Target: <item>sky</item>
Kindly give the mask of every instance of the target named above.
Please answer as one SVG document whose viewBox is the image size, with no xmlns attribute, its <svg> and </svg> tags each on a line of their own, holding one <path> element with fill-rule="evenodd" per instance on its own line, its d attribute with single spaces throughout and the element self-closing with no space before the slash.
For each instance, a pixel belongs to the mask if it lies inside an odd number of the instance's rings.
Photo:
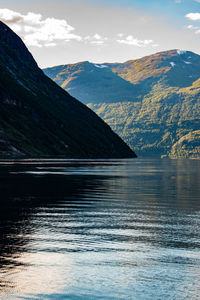
<svg viewBox="0 0 200 300">
<path fill-rule="evenodd" d="M 55 0 L 0 0 L 0 20 L 4 22 L 22 38 L 26 45 L 33 55 L 40 67 L 49 67 L 57 65 L 73 63 L 87 60 L 95 63 L 112 62 L 122 62 L 152 54 L 161 51 L 172 49 L 180 49 L 193 51 L 200 54 L 200 0 Z"/>
</svg>

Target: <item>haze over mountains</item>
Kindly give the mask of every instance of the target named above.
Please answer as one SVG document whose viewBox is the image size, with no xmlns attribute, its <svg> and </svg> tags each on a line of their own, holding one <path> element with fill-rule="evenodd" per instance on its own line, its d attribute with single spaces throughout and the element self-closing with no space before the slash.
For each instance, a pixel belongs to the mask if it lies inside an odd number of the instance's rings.
<svg viewBox="0 0 200 300">
<path fill-rule="evenodd" d="M 3 156 L 51 156 L 62 155 L 66 157 L 93 158 L 110 158 L 135 157 L 134 153 L 97 115 L 84 105 L 72 97 L 46 76 L 38 67 L 32 56 L 20 38 L 7 26 L 0 21 L 0 117 L 1 121 L 0 128 L 0 155 Z"/>
<path fill-rule="evenodd" d="M 71 94 L 87 105 L 108 123 L 112 128 L 116 132 L 133 148 L 141 155 L 172 155 L 172 146 L 184 136 L 200 129 L 200 120 L 199 116 L 200 108 L 200 56 L 190 51 L 171 50 L 154 54 L 140 59 L 128 61 L 124 63 L 110 63 L 96 64 L 85 62 L 69 65 L 65 65 L 44 69 L 45 74 L 51 78 Z M 200 156 L 195 146 L 195 150 L 188 152 L 188 156 Z M 187 157 L 187 151 L 181 151 L 179 148 L 179 156 Z M 199 143 L 197 135 L 191 133 L 191 137 L 195 137 L 195 145 Z M 191 147 L 194 148 L 193 143 Z"/>
</svg>

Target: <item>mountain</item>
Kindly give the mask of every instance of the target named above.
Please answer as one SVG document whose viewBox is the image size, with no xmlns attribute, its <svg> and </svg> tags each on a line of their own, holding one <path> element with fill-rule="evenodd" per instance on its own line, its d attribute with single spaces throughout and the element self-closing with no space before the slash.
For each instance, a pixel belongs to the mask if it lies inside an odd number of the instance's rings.
<svg viewBox="0 0 200 300">
<path fill-rule="evenodd" d="M 85 104 L 90 102 L 94 103 L 107 102 L 117 102 L 122 99 L 125 101 L 134 101 L 134 97 L 135 89 L 132 84 L 123 79 L 116 74 L 112 72 L 110 68 L 105 65 L 94 64 L 87 62 L 83 62 L 71 65 L 66 65 L 50 68 L 44 70 L 45 74 L 52 79 L 59 85 L 75 97 Z"/>
<path fill-rule="evenodd" d="M 85 103 L 110 125 L 113 130 L 117 133 L 140 155 L 148 155 L 157 156 L 169 154 L 173 145 L 183 136 L 200 128 L 200 120 L 199 116 L 200 108 L 200 56 L 190 51 L 173 50 L 158 53 L 138 59 L 128 61 L 124 63 L 115 63 L 93 64 L 88 62 L 84 62 L 72 65 L 65 65 L 44 69 L 45 74 L 54 80 L 72 95 L 76 94 L 78 99 Z M 84 85 L 84 79 L 86 79 L 86 85 L 85 89 L 80 88 Z M 125 81 L 130 86 L 124 86 Z M 110 92 L 114 90 L 114 94 Z"/>
<path fill-rule="evenodd" d="M 20 38 L 8 27 L 0 21 L 0 117 L 1 121 L 0 126 L 0 156 L 52 156 L 61 155 L 67 157 L 96 158 L 114 158 L 135 157 L 134 152 L 111 130 L 109 126 L 92 111 L 62 89 L 44 74 L 38 67 L 35 61 Z"/>
</svg>

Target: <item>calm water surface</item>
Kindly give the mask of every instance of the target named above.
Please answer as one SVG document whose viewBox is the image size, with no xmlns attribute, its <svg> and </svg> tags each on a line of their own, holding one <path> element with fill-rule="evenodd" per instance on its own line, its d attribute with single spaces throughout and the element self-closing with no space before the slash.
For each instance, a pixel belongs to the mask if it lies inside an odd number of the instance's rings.
<svg viewBox="0 0 200 300">
<path fill-rule="evenodd" d="M 0 299 L 156 299 L 200 299 L 200 160 L 176 160 L 132 159 L 130 160 L 59 160 L 0 161 Z"/>
</svg>

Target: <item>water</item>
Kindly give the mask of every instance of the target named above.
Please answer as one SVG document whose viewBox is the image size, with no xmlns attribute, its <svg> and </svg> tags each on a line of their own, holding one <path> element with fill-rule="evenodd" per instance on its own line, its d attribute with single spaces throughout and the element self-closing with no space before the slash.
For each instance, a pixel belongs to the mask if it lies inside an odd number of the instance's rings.
<svg viewBox="0 0 200 300">
<path fill-rule="evenodd" d="M 0 299 L 156 299 L 199 299 L 200 279 L 200 160 L 177 160 L 133 159 L 131 160 L 65 160 L 5 161 L 0 163 L 0 282 Z"/>
</svg>

